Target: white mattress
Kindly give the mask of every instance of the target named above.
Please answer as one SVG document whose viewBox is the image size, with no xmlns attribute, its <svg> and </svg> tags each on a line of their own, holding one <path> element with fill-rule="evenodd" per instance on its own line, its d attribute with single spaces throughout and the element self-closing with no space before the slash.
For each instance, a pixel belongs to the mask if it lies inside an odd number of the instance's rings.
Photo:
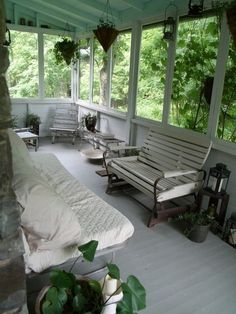
<svg viewBox="0 0 236 314">
<path fill-rule="evenodd" d="M 83 185 L 78 182 L 62 165 L 56 157 L 52 154 L 33 153 L 31 157 L 35 166 L 39 171 L 42 177 L 47 180 L 48 184 L 57 192 L 71 208 L 78 218 L 80 224 L 82 229 L 82 235 L 81 244 L 95 239 L 99 242 L 98 246 L 98 250 L 104 249 L 124 242 L 133 235 L 134 228 L 130 221 L 122 214 L 117 210 L 108 204 Z M 54 250 L 30 251 L 24 238 L 26 251 L 25 253 L 26 271 L 27 273 L 31 271 L 40 272 L 51 266 L 57 265 L 65 262 L 70 258 L 78 256 L 80 254 L 76 246 L 72 246 L 61 249 Z"/>
</svg>

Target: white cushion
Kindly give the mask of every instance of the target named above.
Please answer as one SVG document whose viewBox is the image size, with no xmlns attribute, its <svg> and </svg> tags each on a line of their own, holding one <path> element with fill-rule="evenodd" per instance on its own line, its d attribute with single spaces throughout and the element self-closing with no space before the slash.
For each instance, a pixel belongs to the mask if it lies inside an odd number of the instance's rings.
<svg viewBox="0 0 236 314">
<path fill-rule="evenodd" d="M 33 165 L 31 159 L 29 155 L 29 152 L 24 142 L 12 129 L 8 129 L 8 134 L 11 146 L 12 152 L 13 164 L 15 164 L 19 162 L 26 161 L 24 162 L 28 161 L 29 164 Z"/>
<path fill-rule="evenodd" d="M 45 249 L 51 249 L 62 248 L 69 245 L 75 244 L 80 242 L 81 228 L 77 218 L 70 208 L 59 195 L 56 194 L 37 173 L 32 171 L 31 175 L 27 173 L 26 174 L 20 173 L 16 174 L 13 179 L 13 188 L 16 194 L 18 201 L 24 209 L 24 210 L 21 216 L 21 223 L 24 229 L 29 233 L 27 237 L 31 243 L 29 243 L 31 248 L 44 250 Z"/>
</svg>

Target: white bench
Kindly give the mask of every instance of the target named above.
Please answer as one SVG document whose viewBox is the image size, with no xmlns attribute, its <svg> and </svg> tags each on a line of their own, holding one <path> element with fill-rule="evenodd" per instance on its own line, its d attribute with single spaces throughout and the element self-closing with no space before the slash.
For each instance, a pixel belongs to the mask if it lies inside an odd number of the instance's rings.
<svg viewBox="0 0 236 314">
<path fill-rule="evenodd" d="M 202 169 L 210 151 L 211 145 L 211 141 L 205 138 L 198 139 L 197 137 L 193 138 L 189 136 L 182 136 L 177 135 L 172 132 L 159 129 L 151 129 L 140 150 L 138 156 L 134 156 L 118 157 L 105 160 L 108 176 L 108 182 L 107 193 L 110 193 L 116 187 L 121 185 L 125 182 L 130 184 L 154 199 L 154 204 L 151 216 L 148 223 L 149 228 L 159 222 L 166 220 L 170 217 L 186 210 L 186 207 L 164 208 L 163 202 L 183 196 L 197 193 L 202 186 L 205 178 L 205 173 Z M 128 147 L 117 147 L 116 150 L 122 149 L 128 150 Z"/>
</svg>

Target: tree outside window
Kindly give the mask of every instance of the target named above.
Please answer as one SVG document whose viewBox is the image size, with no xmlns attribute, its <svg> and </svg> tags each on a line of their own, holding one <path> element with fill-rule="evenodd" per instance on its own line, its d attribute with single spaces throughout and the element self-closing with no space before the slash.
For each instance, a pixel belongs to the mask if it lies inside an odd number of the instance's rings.
<svg viewBox="0 0 236 314">
<path fill-rule="evenodd" d="M 50 98 L 71 98 L 71 66 L 69 66 L 64 62 L 57 64 L 55 56 L 53 50 L 55 43 L 61 39 L 61 37 L 57 35 L 44 35 L 44 87 L 45 97 Z"/>
<path fill-rule="evenodd" d="M 168 45 L 166 41 L 162 40 L 163 34 L 163 27 L 155 25 L 147 27 L 142 30 L 142 34 L 140 56 L 137 97 L 137 103 L 136 114 L 141 117 L 159 121 L 162 121 L 163 103 L 165 83 L 165 77 L 167 61 L 167 47 Z"/>
<path fill-rule="evenodd" d="M 90 79 L 90 40 L 88 39 L 83 39 L 79 40 L 79 74 L 78 81 L 79 89 L 78 87 L 79 95 L 79 99 L 85 100 L 89 100 L 89 91 L 90 83 L 89 85 Z"/>
<path fill-rule="evenodd" d="M 225 77 L 224 82 L 224 86 L 221 106 L 220 108 L 217 135 L 218 138 L 236 143 L 236 75 L 235 77 L 236 71 L 236 50 L 233 45 L 233 41 L 231 40 L 228 57 Z"/>
<path fill-rule="evenodd" d="M 215 17 L 206 18 L 180 22 L 178 31 L 178 35 L 173 83 L 172 99 L 170 117 L 169 123 L 176 126 L 197 131 L 202 133 L 206 133 L 209 114 L 214 73 L 216 64 L 217 50 L 219 40 L 218 27 L 217 21 Z"/>
<path fill-rule="evenodd" d="M 129 78 L 130 61 L 131 41 L 131 31 L 127 32 L 123 32 L 119 34 L 115 42 L 112 46 L 112 67 L 111 90 L 111 107 L 118 110 L 123 111 L 127 111 L 128 103 Z"/>
<path fill-rule="evenodd" d="M 13 98 L 33 98 L 38 97 L 39 84 L 38 69 L 38 35 L 34 33 L 22 32 L 11 30 L 11 40 L 12 40 L 9 52 L 10 60 L 10 66 L 7 73 L 7 79 L 9 88 L 10 96 Z"/>
<path fill-rule="evenodd" d="M 93 63 L 94 61 L 93 68 L 93 103 L 104 106 L 108 105 L 107 104 L 107 100 L 108 78 L 108 55 L 104 51 L 97 39 L 94 39 L 94 58 Z"/>
</svg>

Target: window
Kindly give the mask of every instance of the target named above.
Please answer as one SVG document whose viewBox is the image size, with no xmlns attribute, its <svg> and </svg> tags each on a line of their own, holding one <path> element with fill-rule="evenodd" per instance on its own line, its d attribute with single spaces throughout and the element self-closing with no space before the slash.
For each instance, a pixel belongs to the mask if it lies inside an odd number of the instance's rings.
<svg viewBox="0 0 236 314">
<path fill-rule="evenodd" d="M 236 51 L 233 45 L 233 40 L 231 40 L 226 70 L 222 100 L 221 106 L 220 108 L 218 125 L 217 136 L 218 138 L 233 142 L 236 142 L 236 79 L 235 75 L 236 71 Z"/>
<path fill-rule="evenodd" d="M 45 97 L 52 98 L 66 98 L 71 97 L 71 65 L 67 66 L 65 62 L 57 64 L 54 54 L 53 49 L 56 42 L 60 40 L 60 36 L 54 35 L 44 35 L 44 89 Z"/>
<path fill-rule="evenodd" d="M 115 42 L 112 46 L 112 67 L 111 90 L 111 107 L 118 110 L 123 111 L 127 111 L 128 103 L 129 78 L 130 59 L 131 41 L 131 31 L 128 32 L 120 33 Z"/>
<path fill-rule="evenodd" d="M 163 104 L 165 81 L 165 77 L 167 61 L 167 45 L 166 41 L 162 40 L 163 34 L 163 30 L 162 26 L 154 26 L 142 29 L 142 34 L 140 56 L 139 73 L 138 80 L 137 103 L 137 110 L 136 114 L 142 117 L 160 121 L 162 120 Z"/>
<path fill-rule="evenodd" d="M 94 70 L 93 77 L 93 103 L 94 103 L 105 106 L 107 105 L 107 100 L 108 78 L 108 58 L 107 53 L 104 52 L 102 47 L 96 38 L 95 40 L 94 38 L 94 57 L 93 72 Z"/>
<path fill-rule="evenodd" d="M 215 16 L 206 18 L 180 22 L 178 31 L 178 35 L 173 83 L 172 99 L 170 117 L 170 123 L 180 127 L 194 130 L 202 133 L 206 133 L 210 106 L 214 74 L 216 62 L 217 48 L 219 40 L 217 22 Z"/>
<path fill-rule="evenodd" d="M 79 98 L 83 100 L 89 100 L 89 91 L 90 83 L 89 85 L 90 79 L 90 40 L 88 39 L 81 39 L 80 41 L 79 39 L 79 44 L 80 50 L 79 48 L 80 53 L 79 62 L 79 76 L 78 80 L 79 88 L 78 87 L 79 93 Z"/>
<path fill-rule="evenodd" d="M 38 97 L 38 89 L 39 84 L 38 71 L 38 38 L 37 34 L 33 33 L 20 32 L 11 30 L 11 36 L 12 42 L 10 48 L 10 66 L 8 70 L 7 77 L 10 96 L 15 98 Z"/>
</svg>

